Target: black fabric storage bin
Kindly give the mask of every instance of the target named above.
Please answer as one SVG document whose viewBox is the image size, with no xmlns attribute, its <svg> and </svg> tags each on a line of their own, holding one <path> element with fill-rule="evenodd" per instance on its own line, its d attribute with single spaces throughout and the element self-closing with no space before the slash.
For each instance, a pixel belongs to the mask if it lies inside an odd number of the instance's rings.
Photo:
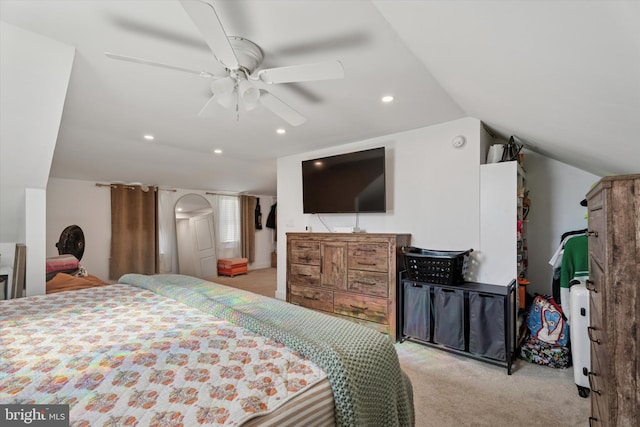
<svg viewBox="0 0 640 427">
<path fill-rule="evenodd" d="M 433 341 L 459 350 L 465 350 L 464 327 L 464 290 L 459 290 L 447 289 L 436 287 L 434 291 L 434 334 Z"/>
<path fill-rule="evenodd" d="M 431 339 L 430 332 L 431 303 L 430 292 L 430 286 L 423 284 L 418 284 L 405 281 L 403 291 L 403 335 L 426 341 Z"/>
<path fill-rule="evenodd" d="M 469 316 L 470 320 L 469 341 L 469 352 L 491 358 L 501 360 L 506 360 L 505 340 L 504 303 L 504 297 L 489 295 L 470 291 L 468 296 L 469 300 Z"/>
</svg>

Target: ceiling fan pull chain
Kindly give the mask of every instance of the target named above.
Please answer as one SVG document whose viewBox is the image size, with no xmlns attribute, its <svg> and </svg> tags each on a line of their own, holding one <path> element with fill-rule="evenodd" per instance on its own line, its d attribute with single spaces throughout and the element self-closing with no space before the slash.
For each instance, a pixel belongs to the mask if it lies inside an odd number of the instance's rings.
<svg viewBox="0 0 640 427">
<path fill-rule="evenodd" d="M 236 105 L 235 104 L 236 116 L 236 121 L 239 122 L 239 100 L 240 102 L 239 87 L 238 81 L 236 78 L 235 85 Z"/>
</svg>

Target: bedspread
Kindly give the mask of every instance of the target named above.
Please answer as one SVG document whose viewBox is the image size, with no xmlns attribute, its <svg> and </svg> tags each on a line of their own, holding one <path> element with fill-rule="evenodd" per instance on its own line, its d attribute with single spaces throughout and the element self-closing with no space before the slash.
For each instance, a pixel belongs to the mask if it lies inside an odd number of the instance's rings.
<svg viewBox="0 0 640 427">
<path fill-rule="evenodd" d="M 376 331 L 348 321 L 319 313 L 278 300 L 223 286 L 213 286 L 208 282 L 191 277 L 178 275 L 124 275 L 120 282 L 142 287 L 171 297 L 203 311 L 228 320 L 259 334 L 281 342 L 318 364 L 326 373 L 333 391 L 336 409 L 336 420 L 340 426 L 409 426 L 415 423 L 411 382 L 400 367 L 396 351 L 388 337 Z"/>
<path fill-rule="evenodd" d="M 133 425 L 174 426 L 193 426 L 205 424 L 237 425 L 262 412 L 269 411 L 327 376 L 318 367 L 278 342 L 155 293 L 133 286 L 117 284 L 97 288 L 16 300 L 0 305 L 0 403 L 69 403 L 72 426 Z"/>
</svg>

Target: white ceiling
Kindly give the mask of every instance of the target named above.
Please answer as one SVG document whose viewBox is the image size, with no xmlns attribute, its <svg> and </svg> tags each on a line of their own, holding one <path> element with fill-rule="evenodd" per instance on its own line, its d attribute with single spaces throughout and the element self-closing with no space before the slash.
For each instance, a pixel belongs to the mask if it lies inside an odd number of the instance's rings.
<svg viewBox="0 0 640 427">
<path fill-rule="evenodd" d="M 220 107 L 216 117 L 202 118 L 196 115 L 210 96 L 209 79 L 176 71 L 108 59 L 106 51 L 213 73 L 222 69 L 178 1 L 0 0 L 1 20 L 74 46 L 77 50 L 50 176 L 85 180 L 137 182 L 172 187 L 266 194 L 276 193 L 276 158 L 472 116 L 484 121 L 498 136 L 515 135 L 531 149 L 598 175 L 639 172 L 640 151 L 640 2 L 408 1 L 241 0 L 212 2 L 228 35 L 243 36 L 259 44 L 266 56 L 262 69 L 337 59 L 344 65 L 345 79 L 269 86 L 269 90 L 309 119 L 301 126 L 291 127 L 263 107 L 237 115 Z M 381 104 L 380 96 L 392 93 L 396 99 L 392 104 Z M 156 136 L 154 143 L 142 139 L 147 132 Z M 274 133 L 279 126 L 288 130 L 284 136 Z M 224 150 L 222 156 L 211 153 L 214 147 Z"/>
</svg>

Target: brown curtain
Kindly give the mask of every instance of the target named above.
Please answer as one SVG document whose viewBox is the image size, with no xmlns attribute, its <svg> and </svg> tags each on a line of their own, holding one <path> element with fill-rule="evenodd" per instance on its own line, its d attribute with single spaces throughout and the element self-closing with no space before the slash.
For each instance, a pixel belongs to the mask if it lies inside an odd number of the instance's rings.
<svg viewBox="0 0 640 427">
<path fill-rule="evenodd" d="M 157 272 L 157 207 L 157 189 L 153 187 L 121 185 L 111 185 L 111 227 L 110 280 L 117 280 L 125 273 L 153 274 Z"/>
<path fill-rule="evenodd" d="M 240 196 L 241 230 L 241 255 L 243 258 L 247 258 L 249 263 L 253 262 L 255 258 L 255 210 L 257 201 L 256 197 L 243 195 Z"/>
</svg>

